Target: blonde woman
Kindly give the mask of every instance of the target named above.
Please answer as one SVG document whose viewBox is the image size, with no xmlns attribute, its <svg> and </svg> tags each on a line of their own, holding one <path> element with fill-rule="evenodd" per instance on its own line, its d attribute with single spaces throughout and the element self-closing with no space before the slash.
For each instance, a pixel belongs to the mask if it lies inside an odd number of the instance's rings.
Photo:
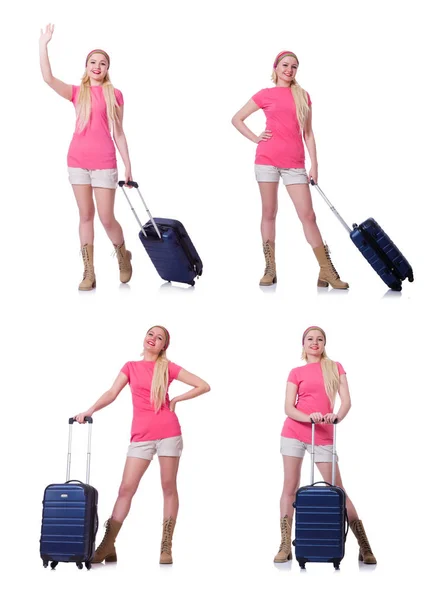
<svg viewBox="0 0 438 600">
<path fill-rule="evenodd" d="M 324 481 L 331 481 L 333 433 L 333 424 L 335 420 L 341 422 L 349 412 L 351 403 L 346 374 L 341 364 L 329 359 L 325 351 L 326 334 L 320 327 L 312 326 L 305 331 L 302 337 L 303 352 L 302 357 L 306 365 L 292 369 L 288 377 L 285 406 L 286 418 L 281 435 L 281 451 L 284 467 L 284 485 L 280 503 L 281 545 L 273 561 L 279 563 L 292 559 L 291 538 L 293 504 L 300 482 L 301 467 L 306 450 L 310 450 L 311 442 L 311 419 L 317 424 L 315 428 L 315 461 Z M 364 527 L 352 502 L 347 495 L 346 505 L 350 526 L 359 543 L 359 560 L 367 564 L 376 564 Z M 336 464 L 336 485 L 344 489 L 339 468 Z M 335 412 L 335 399 L 338 394 L 341 402 L 339 411 Z"/>
<path fill-rule="evenodd" d="M 294 52 L 284 51 L 278 54 L 274 61 L 272 77 L 275 87 L 263 89 L 254 95 L 233 117 L 232 122 L 239 132 L 256 144 L 255 173 L 259 187 L 262 201 L 261 233 L 265 258 L 265 271 L 260 283 L 263 287 L 277 283 L 277 276 L 275 258 L 275 227 L 278 204 L 278 184 L 281 177 L 291 198 L 303 227 L 305 238 L 312 248 L 320 267 L 318 286 L 348 289 L 348 284 L 342 281 L 332 263 L 328 247 L 323 243 L 313 210 L 309 184 L 311 177 L 317 184 L 318 178 L 318 169 L 315 139 L 312 127 L 312 108 L 309 94 L 297 83 L 296 78 L 299 62 Z M 267 118 L 266 129 L 260 136 L 253 133 L 244 122 L 250 115 L 259 109 L 263 110 Z M 311 161 L 311 166 L 308 176 L 305 169 L 305 157 L 303 139 L 307 147 Z"/>
<path fill-rule="evenodd" d="M 54 26 L 50 24 L 41 33 L 39 44 L 40 64 L 44 81 L 58 94 L 74 104 L 77 116 L 76 127 L 69 149 L 67 159 L 69 177 L 79 210 L 79 234 L 84 267 L 83 279 L 79 285 L 80 291 L 89 291 L 96 287 L 96 278 L 94 268 L 94 214 L 93 191 L 100 220 L 113 245 L 118 259 L 121 283 L 128 283 L 132 275 L 131 254 L 125 247 L 123 231 L 114 214 L 115 191 L 118 184 L 118 174 L 114 141 L 123 160 L 125 167 L 125 181 L 132 180 L 131 166 L 126 138 L 123 129 L 123 97 L 121 92 L 113 87 L 109 76 L 110 58 L 104 50 L 92 50 L 87 56 L 85 63 L 85 70 L 80 86 L 67 84 L 54 77 L 51 70 L 47 47 L 53 35 Z M 111 135 L 112 130 L 114 143 Z"/>
<path fill-rule="evenodd" d="M 169 332 L 163 326 L 155 326 L 149 329 L 144 340 L 143 360 L 126 363 L 110 389 L 88 410 L 74 417 L 80 423 L 84 423 L 86 417 L 107 406 L 115 400 L 123 388 L 129 383 L 131 388 L 133 404 L 133 417 L 131 433 L 131 439 L 119 493 L 111 517 L 105 524 L 105 535 L 93 558 L 92 563 L 117 562 L 115 541 L 121 527 L 129 512 L 132 500 L 142 477 L 152 461 L 154 454 L 158 455 L 164 499 L 164 518 L 160 560 L 160 564 L 172 564 L 172 538 L 178 512 L 179 503 L 176 478 L 183 445 L 180 425 L 174 409 L 178 402 L 196 397 L 209 391 L 210 387 L 205 381 L 183 369 L 167 359 L 166 353 L 170 340 Z M 171 382 L 175 379 L 193 387 L 193 389 L 169 401 L 168 389 Z"/>
</svg>

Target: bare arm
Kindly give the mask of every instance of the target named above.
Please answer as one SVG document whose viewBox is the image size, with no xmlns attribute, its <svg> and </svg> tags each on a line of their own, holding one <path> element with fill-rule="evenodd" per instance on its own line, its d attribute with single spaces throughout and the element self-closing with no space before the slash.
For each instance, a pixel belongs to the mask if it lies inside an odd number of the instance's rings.
<svg viewBox="0 0 438 600">
<path fill-rule="evenodd" d="M 297 421 L 309 423 L 310 421 L 310 416 L 298 410 L 295 406 L 297 394 L 297 385 L 289 381 L 286 388 L 285 411 L 286 415 L 291 418 Z"/>
<path fill-rule="evenodd" d="M 311 167 L 317 169 L 318 165 L 317 160 L 316 144 L 314 135 L 312 127 L 312 107 L 310 106 L 308 117 L 306 121 L 304 130 L 303 131 L 303 137 L 310 157 L 311 163 Z"/>
<path fill-rule="evenodd" d="M 244 123 L 245 119 L 258 110 L 259 110 L 259 106 L 251 99 L 233 116 L 231 123 L 235 126 L 238 131 L 248 139 L 255 143 L 259 143 L 260 141 L 264 141 L 271 137 L 271 132 L 266 131 L 260 135 L 262 136 L 256 136 Z"/>
<path fill-rule="evenodd" d="M 126 174 L 125 179 L 132 179 L 131 165 L 128 148 L 126 137 L 123 128 L 123 122 L 124 108 L 125 107 L 121 106 L 116 108 L 117 118 L 114 124 L 114 141 L 117 148 L 122 158 L 125 168 Z"/>
<path fill-rule="evenodd" d="M 192 386 L 192 389 L 185 393 L 172 399 L 170 406 L 171 410 L 174 410 L 176 402 L 179 402 L 197 397 L 210 391 L 210 385 L 203 380 L 195 375 L 183 369 L 182 368 L 178 375 L 177 380 L 182 382 L 188 385 Z"/>
<path fill-rule="evenodd" d="M 92 407 L 91 407 L 86 411 L 75 416 L 76 421 L 80 423 L 85 423 L 85 416 L 91 416 L 97 411 L 102 409 L 112 403 L 117 397 L 128 382 L 128 378 L 124 373 L 120 372 L 110 389 L 103 394 Z"/>
<path fill-rule="evenodd" d="M 72 97 L 72 85 L 63 82 L 53 76 L 48 55 L 48 44 L 51 40 L 54 29 L 54 25 L 48 24 L 44 33 L 41 29 L 41 34 L 39 44 L 40 65 L 43 78 L 46 83 L 56 92 L 67 100 L 71 101 Z"/>
</svg>

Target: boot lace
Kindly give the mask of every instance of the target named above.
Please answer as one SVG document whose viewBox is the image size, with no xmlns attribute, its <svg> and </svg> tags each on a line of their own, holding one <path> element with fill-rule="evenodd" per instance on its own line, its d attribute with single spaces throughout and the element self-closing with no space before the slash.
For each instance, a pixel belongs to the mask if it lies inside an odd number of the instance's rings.
<svg viewBox="0 0 438 600">
<path fill-rule="evenodd" d="M 87 278 L 92 279 L 93 273 L 90 263 L 90 261 L 87 248 L 85 245 L 82 249 L 82 256 L 84 264 L 84 268 L 83 279 Z"/>
<path fill-rule="evenodd" d="M 356 529 L 359 545 L 363 553 L 372 553 L 372 551 L 368 540 L 365 532 L 361 524 L 357 522 L 356 527 Z"/>
<path fill-rule="evenodd" d="M 107 520 L 104 525 L 105 527 L 105 533 L 100 545 L 96 551 L 96 552 L 100 550 L 105 544 L 108 538 L 109 538 L 110 530 L 110 524 L 109 520 Z"/>
<path fill-rule="evenodd" d="M 282 519 L 281 524 L 281 543 L 279 548 L 279 552 L 283 551 L 287 553 L 290 551 L 289 544 L 289 530 L 288 523 L 286 519 Z"/>
<path fill-rule="evenodd" d="M 161 553 L 171 554 L 172 538 L 172 522 L 173 521 L 169 520 L 164 523 L 163 536 L 161 544 Z"/>
<path fill-rule="evenodd" d="M 329 264 L 329 266 L 333 274 L 335 275 L 336 279 L 340 279 L 340 277 L 333 264 L 330 257 L 330 251 L 328 246 L 326 244 L 325 247 L 325 252 L 327 260 Z"/>
<path fill-rule="evenodd" d="M 275 275 L 275 271 L 274 264 L 271 247 L 269 244 L 265 243 L 263 247 L 263 250 L 265 258 L 266 265 L 264 275 L 268 275 L 274 277 Z"/>
<path fill-rule="evenodd" d="M 128 270 L 127 264 L 125 261 L 125 256 L 122 251 L 120 246 L 115 246 L 112 256 L 117 256 L 119 266 L 119 270 L 122 271 Z"/>
</svg>

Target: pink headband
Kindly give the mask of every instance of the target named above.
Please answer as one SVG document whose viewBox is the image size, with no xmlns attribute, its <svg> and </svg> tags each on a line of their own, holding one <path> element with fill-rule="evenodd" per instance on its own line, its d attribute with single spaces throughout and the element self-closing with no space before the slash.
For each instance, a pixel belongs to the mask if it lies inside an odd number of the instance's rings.
<svg viewBox="0 0 438 600">
<path fill-rule="evenodd" d="M 324 342 L 326 342 L 326 335 L 324 331 L 321 327 L 317 326 L 311 326 L 307 328 L 303 334 L 302 339 L 302 345 L 304 345 L 304 340 L 308 332 L 315 329 L 319 331 L 323 334 L 324 338 Z"/>
<path fill-rule="evenodd" d="M 85 66 L 87 66 L 88 61 L 91 55 L 92 55 L 95 53 L 103 54 L 107 60 L 108 62 L 108 69 L 110 65 L 110 58 L 109 56 L 104 50 L 100 49 L 96 49 L 92 51 L 87 55 Z"/>
<path fill-rule="evenodd" d="M 280 59 L 286 56 L 291 56 L 295 58 L 296 58 L 295 54 L 290 51 L 283 51 L 279 53 L 275 59 L 273 66 L 274 70 L 275 69 L 280 61 Z"/>
</svg>

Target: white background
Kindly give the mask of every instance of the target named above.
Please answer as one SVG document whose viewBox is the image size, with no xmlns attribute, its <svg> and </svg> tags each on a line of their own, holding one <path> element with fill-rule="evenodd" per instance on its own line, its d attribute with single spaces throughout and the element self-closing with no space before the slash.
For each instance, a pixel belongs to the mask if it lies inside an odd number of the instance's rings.
<svg viewBox="0 0 438 600">
<path fill-rule="evenodd" d="M 77 2 L 16 3 L 2 18 L 3 212 L 3 312 L 4 418 L 1 441 L 4 470 L 2 551 L 16 597 L 42 588 L 45 597 L 101 596 L 260 597 L 300 593 L 359 598 L 408 591 L 431 576 L 435 524 L 428 501 L 432 434 L 435 419 L 436 291 L 433 229 L 436 195 L 434 188 L 436 119 L 435 100 L 434 26 L 429 2 L 240 2 L 220 4 L 192 3 Z M 174 542 L 174 566 L 158 567 L 162 512 L 157 460 L 146 474 L 118 540 L 118 566 L 94 567 L 89 574 L 63 563 L 52 573 L 43 569 L 37 552 L 44 486 L 64 480 L 68 416 L 89 407 L 112 382 L 123 363 L 139 357 L 145 330 L 160 321 L 172 331 L 169 358 L 209 381 L 211 394 L 177 406 L 185 443 L 179 478 L 181 507 Z M 57 25 L 49 50 L 55 77 L 78 84 L 87 52 L 101 46 L 111 54 L 111 78 L 125 96 L 125 127 L 135 176 L 155 215 L 183 220 L 205 263 L 205 273 L 194 289 L 163 284 L 136 238 L 138 228 L 120 191 L 116 210 L 134 254 L 134 276 L 129 286 L 119 286 L 117 264 L 102 228 L 96 223 L 97 291 L 86 294 L 76 292 L 81 276 L 76 207 L 66 174 L 66 154 L 74 123 L 74 108 L 44 85 L 38 67 L 38 30 L 49 21 Z M 278 288 L 258 289 L 263 263 L 259 234 L 260 202 L 252 171 L 255 146 L 238 134 L 230 124 L 231 116 L 259 89 L 270 86 L 271 61 L 281 49 L 295 50 L 300 60 L 298 80 L 312 97 L 321 186 L 349 223 L 375 216 L 412 263 L 417 281 L 392 294 L 368 266 L 317 194 L 313 194 L 319 223 L 340 274 L 351 284 L 350 292 L 316 291 L 317 266 L 284 189 L 280 189 L 277 241 Z M 290 368 L 299 365 L 301 332 L 315 322 L 327 330 L 329 355 L 347 368 L 354 408 L 337 433 L 344 482 L 362 518 L 379 562 L 376 568 L 359 568 L 355 538 L 351 534 L 340 573 L 328 565 L 311 565 L 301 574 L 296 562 L 277 569 L 271 561 L 279 545 L 278 502 L 283 481 L 279 448 L 285 384 Z M 111 407 L 95 415 L 91 482 L 99 489 L 101 523 L 110 515 L 122 472 L 132 417 L 128 388 Z M 86 429 L 75 426 L 73 477 L 83 477 Z M 259 133 L 265 125 L 260 112 L 247 122 Z M 185 387 L 175 382 L 170 395 L 179 394 Z M 303 483 L 309 477 L 305 461 Z"/>
</svg>

